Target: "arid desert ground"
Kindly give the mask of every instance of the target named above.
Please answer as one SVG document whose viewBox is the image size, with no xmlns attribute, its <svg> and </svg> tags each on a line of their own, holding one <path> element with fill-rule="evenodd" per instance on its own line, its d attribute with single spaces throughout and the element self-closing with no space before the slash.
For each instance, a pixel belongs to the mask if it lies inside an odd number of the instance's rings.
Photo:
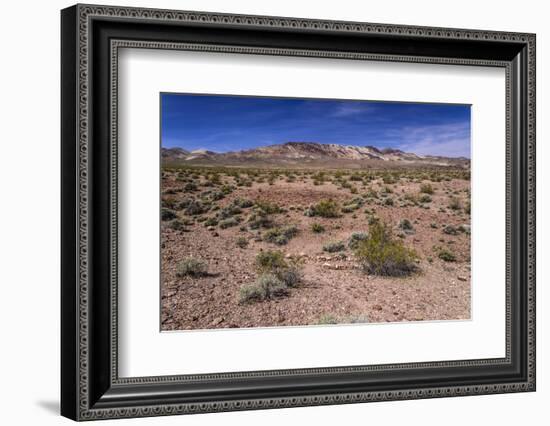
<svg viewBox="0 0 550 426">
<path fill-rule="evenodd" d="M 261 327 L 412 321 L 470 319 L 470 185 L 469 166 L 338 169 L 312 168 L 237 167 L 166 164 L 162 167 L 161 251 L 161 330 Z"/>
</svg>

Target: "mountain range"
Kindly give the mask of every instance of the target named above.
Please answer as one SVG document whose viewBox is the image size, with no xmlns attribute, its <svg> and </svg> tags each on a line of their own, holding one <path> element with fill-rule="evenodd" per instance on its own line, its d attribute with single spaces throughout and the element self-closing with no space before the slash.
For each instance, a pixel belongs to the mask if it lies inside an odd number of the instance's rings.
<svg viewBox="0 0 550 426">
<path fill-rule="evenodd" d="M 358 146 L 334 144 L 325 144 L 314 142 L 287 142 L 278 144 L 237 151 L 221 153 L 205 150 L 188 151 L 179 147 L 173 148 L 163 148 L 161 153 L 163 164 L 170 165 L 184 165 L 251 167 L 297 167 L 360 168 L 423 167 L 450 167 L 469 168 L 470 160 L 464 157 L 451 157 L 420 155 L 391 148 L 379 148 L 372 146 Z"/>
</svg>

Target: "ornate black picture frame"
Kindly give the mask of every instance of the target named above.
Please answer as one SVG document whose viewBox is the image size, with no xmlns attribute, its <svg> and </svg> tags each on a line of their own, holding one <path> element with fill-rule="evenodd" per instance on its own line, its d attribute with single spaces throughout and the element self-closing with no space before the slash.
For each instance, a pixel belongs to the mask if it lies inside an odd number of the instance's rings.
<svg viewBox="0 0 550 426">
<path fill-rule="evenodd" d="M 535 391 L 535 35 L 517 33 L 345 22 L 84 5 L 76 5 L 61 12 L 62 84 L 62 264 L 61 303 L 62 337 L 61 414 L 75 420 L 84 420 L 241 410 L 528 391 Z M 507 145 L 506 184 L 507 199 L 506 232 L 506 352 L 505 358 L 368 366 L 329 366 L 325 368 L 172 376 L 124 378 L 118 377 L 117 338 L 117 52 L 120 47 L 191 50 L 351 59 L 503 67 L 506 72 Z"/>
</svg>

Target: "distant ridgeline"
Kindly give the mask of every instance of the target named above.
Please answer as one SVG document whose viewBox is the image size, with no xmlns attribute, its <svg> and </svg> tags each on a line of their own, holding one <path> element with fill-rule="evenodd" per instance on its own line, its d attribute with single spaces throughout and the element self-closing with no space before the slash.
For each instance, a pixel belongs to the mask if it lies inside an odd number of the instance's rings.
<svg viewBox="0 0 550 426">
<path fill-rule="evenodd" d="M 291 142 L 272 145 L 245 150 L 221 153 L 205 150 L 188 151 L 179 147 L 173 148 L 162 148 L 162 160 L 164 165 L 191 165 L 212 166 L 298 168 L 391 168 L 414 167 L 457 168 L 468 169 L 470 165 L 470 159 L 463 157 L 449 157 L 422 155 L 404 152 L 398 149 L 386 148 L 381 149 L 373 146 L 357 146 L 333 144 L 326 144 L 314 142 Z"/>
</svg>

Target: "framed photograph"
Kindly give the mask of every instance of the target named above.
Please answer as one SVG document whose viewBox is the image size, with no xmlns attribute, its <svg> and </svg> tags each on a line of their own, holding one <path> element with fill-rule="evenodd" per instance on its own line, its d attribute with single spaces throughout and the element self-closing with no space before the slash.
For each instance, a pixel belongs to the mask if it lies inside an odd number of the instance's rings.
<svg viewBox="0 0 550 426">
<path fill-rule="evenodd" d="M 61 412 L 73 420 L 85 420 L 535 391 L 535 35 L 502 32 L 84 5 L 76 5 L 61 11 L 62 85 L 62 369 Z"/>
</svg>

